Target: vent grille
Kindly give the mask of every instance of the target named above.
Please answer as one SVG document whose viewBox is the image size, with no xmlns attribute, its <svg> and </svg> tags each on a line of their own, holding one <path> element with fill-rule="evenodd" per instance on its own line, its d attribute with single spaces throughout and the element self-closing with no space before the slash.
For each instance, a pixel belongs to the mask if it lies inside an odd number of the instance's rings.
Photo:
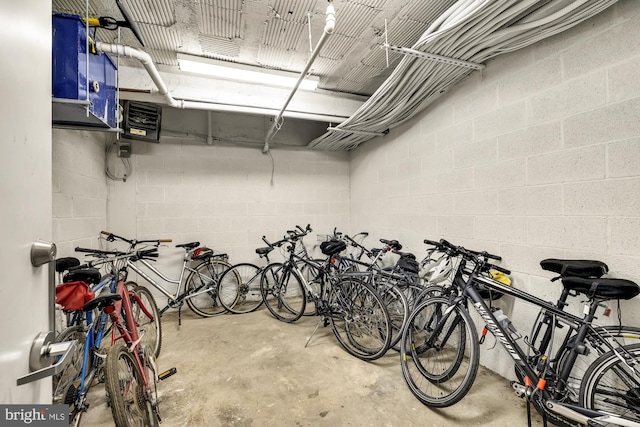
<svg viewBox="0 0 640 427">
<path fill-rule="evenodd" d="M 129 138 L 137 140 L 141 140 L 149 142 L 159 143 L 160 135 L 161 113 L 161 107 L 152 104 L 129 101 L 125 101 L 124 108 L 124 135 Z"/>
</svg>

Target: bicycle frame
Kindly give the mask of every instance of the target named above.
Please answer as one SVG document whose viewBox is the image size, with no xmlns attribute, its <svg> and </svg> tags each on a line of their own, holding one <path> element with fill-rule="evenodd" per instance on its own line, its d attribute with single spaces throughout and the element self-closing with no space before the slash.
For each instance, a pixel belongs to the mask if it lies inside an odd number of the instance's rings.
<svg viewBox="0 0 640 427">
<path fill-rule="evenodd" d="M 576 331 L 576 338 L 578 343 L 582 343 L 589 332 L 601 336 L 594 328 L 591 323 L 595 316 L 595 312 L 598 306 L 597 302 L 590 304 L 589 312 L 582 318 L 563 311 L 555 305 L 542 300 L 523 291 L 479 275 L 478 266 L 466 282 L 462 277 L 463 269 L 459 270 L 454 279 L 462 290 L 462 295 L 456 297 L 443 317 L 436 326 L 434 336 L 442 329 L 448 316 L 455 305 L 465 303 L 467 299 L 471 301 L 474 308 L 483 320 L 486 326 L 507 351 L 518 369 L 525 375 L 525 393 L 532 393 L 539 392 L 548 409 L 564 417 L 586 424 L 591 420 L 614 422 L 619 424 L 639 427 L 639 423 L 617 417 L 613 415 L 558 401 L 567 379 L 578 355 L 577 351 L 572 351 L 558 376 L 558 387 L 554 396 L 545 387 L 547 379 L 539 377 L 524 351 L 508 331 L 497 321 L 490 308 L 472 284 L 479 283 L 539 307 L 543 311 L 551 315 L 553 319 L 569 325 Z M 603 340 L 604 344 L 632 369 L 621 353 L 611 344 L 607 340 Z"/>
<path fill-rule="evenodd" d="M 143 278 L 151 285 L 169 299 L 172 302 L 159 311 L 162 313 L 171 307 L 171 303 L 177 303 L 182 300 L 191 298 L 210 291 L 206 289 L 188 295 L 182 292 L 183 286 L 187 286 L 184 282 L 185 275 L 185 271 L 195 274 L 202 278 L 213 280 L 213 278 L 206 276 L 187 265 L 187 263 L 190 259 L 187 252 L 184 258 L 179 279 L 174 280 L 167 277 L 155 267 L 144 259 L 140 259 L 136 262 L 140 262 L 159 278 L 168 283 L 177 284 L 176 294 L 169 293 L 164 287 L 154 280 L 151 276 L 141 269 L 131 260 L 127 260 L 126 266 L 135 272 Z"/>
</svg>

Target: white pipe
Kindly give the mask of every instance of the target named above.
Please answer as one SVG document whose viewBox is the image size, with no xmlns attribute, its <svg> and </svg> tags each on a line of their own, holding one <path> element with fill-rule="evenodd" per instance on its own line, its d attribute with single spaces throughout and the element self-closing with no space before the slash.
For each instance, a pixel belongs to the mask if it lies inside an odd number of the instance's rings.
<svg viewBox="0 0 640 427">
<path fill-rule="evenodd" d="M 159 93 L 164 96 L 169 106 L 177 108 L 184 108 L 181 102 L 173 98 L 154 64 L 149 54 L 141 50 L 126 46 L 97 42 L 96 45 L 97 50 L 105 52 L 132 58 L 139 60 L 147 71 L 158 89 Z"/>
<path fill-rule="evenodd" d="M 286 108 L 293 97 L 302 81 L 306 76 L 310 68 L 325 42 L 335 29 L 335 10 L 332 3 L 332 0 L 329 0 L 326 11 L 326 21 L 323 33 L 300 75 L 295 85 L 281 110 L 275 117 L 272 125 L 265 138 L 265 143 L 263 149 L 263 153 L 267 153 L 269 150 L 269 143 L 280 128 L 283 115 Z"/>
<path fill-rule="evenodd" d="M 149 55 L 143 51 L 132 47 L 120 45 L 97 42 L 96 47 L 99 51 L 136 59 L 141 62 L 156 86 L 159 92 L 164 98 L 166 104 L 172 107 L 182 109 L 191 109 L 211 111 L 234 112 L 240 113 L 272 116 L 278 111 L 274 109 L 243 106 L 238 106 L 201 101 L 178 99 L 173 98 Z M 341 123 L 348 118 L 344 116 L 326 115 L 292 111 L 284 113 L 288 117 L 309 120 L 325 122 Z"/>
</svg>

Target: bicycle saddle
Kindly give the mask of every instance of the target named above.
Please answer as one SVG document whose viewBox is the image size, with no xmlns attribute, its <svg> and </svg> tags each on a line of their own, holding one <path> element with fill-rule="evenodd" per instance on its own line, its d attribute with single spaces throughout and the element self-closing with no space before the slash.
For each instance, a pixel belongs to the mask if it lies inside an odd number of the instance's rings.
<svg viewBox="0 0 640 427">
<path fill-rule="evenodd" d="M 114 302 L 122 299 L 122 296 L 119 294 L 103 294 L 97 297 L 96 297 L 84 304 L 82 311 L 90 311 L 96 308 L 102 310 L 106 307 L 113 304 Z"/>
<path fill-rule="evenodd" d="M 176 245 L 176 248 L 184 248 L 187 250 L 191 250 L 199 246 L 200 244 L 200 242 L 191 242 L 189 243 Z"/>
<path fill-rule="evenodd" d="M 380 242 L 387 245 L 393 249 L 394 251 L 398 251 L 402 249 L 402 245 L 396 240 L 392 240 L 380 239 Z"/>
<path fill-rule="evenodd" d="M 69 269 L 69 268 L 76 267 L 80 265 L 80 262 L 78 258 L 72 257 L 66 257 L 64 258 L 56 259 L 55 264 L 55 268 L 56 272 L 61 273 Z"/>
<path fill-rule="evenodd" d="M 561 277 L 565 277 L 569 276 L 585 278 L 592 277 L 601 277 L 609 271 L 608 265 L 600 261 L 590 260 L 577 260 L 555 259 L 545 259 L 540 262 L 542 269 L 560 274 Z"/>
<path fill-rule="evenodd" d="M 619 299 L 627 300 L 637 296 L 640 292 L 640 286 L 633 282 L 625 279 L 605 278 L 591 278 L 569 277 L 564 277 L 562 280 L 563 286 L 567 289 L 592 297 L 604 300 Z"/>
<path fill-rule="evenodd" d="M 270 253 L 273 249 L 273 247 L 260 247 L 262 248 L 258 248 L 254 251 L 259 255 L 264 255 Z"/>
<path fill-rule="evenodd" d="M 84 269 L 73 270 L 64 275 L 63 280 L 64 283 L 78 281 L 82 281 L 90 285 L 94 285 L 100 283 L 101 279 L 101 274 L 99 270 L 95 268 L 82 268 Z"/>
</svg>

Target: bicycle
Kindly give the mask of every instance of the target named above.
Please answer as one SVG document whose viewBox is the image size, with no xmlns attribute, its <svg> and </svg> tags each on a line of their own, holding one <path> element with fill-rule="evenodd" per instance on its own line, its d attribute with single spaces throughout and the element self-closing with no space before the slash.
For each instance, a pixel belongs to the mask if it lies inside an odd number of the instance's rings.
<svg viewBox="0 0 640 427">
<path fill-rule="evenodd" d="M 391 324 L 387 310 L 381 298 L 372 288 L 356 278 L 341 277 L 335 266 L 337 254 L 347 247 L 343 241 L 325 241 L 321 246 L 322 253 L 328 257 L 322 264 L 302 258 L 295 253 L 295 242 L 307 233 L 292 233 L 282 241 L 271 243 L 263 236 L 263 240 L 270 246 L 287 244 L 288 259 L 281 263 L 273 263 L 266 268 L 261 280 L 261 289 L 264 302 L 271 314 L 279 320 L 290 323 L 294 322 L 301 318 L 305 310 L 307 296 L 315 303 L 316 314 L 321 317 L 311 337 L 322 322 L 326 326 L 331 324 L 333 332 L 339 343 L 350 354 L 366 361 L 378 359 L 386 353 L 391 339 Z M 298 262 L 308 264 L 318 272 L 317 281 L 319 293 L 301 274 Z"/>
<path fill-rule="evenodd" d="M 199 241 L 176 245 L 176 247 L 185 249 L 181 271 L 178 279 L 170 279 L 145 259 L 136 259 L 158 278 L 165 282 L 178 285 L 175 294 L 171 293 L 132 261 L 128 260 L 125 266 L 135 272 L 152 286 L 168 298 L 167 305 L 159 311 L 161 315 L 171 308 L 178 308 L 178 321 L 181 325 L 181 310 L 185 302 L 194 313 L 202 317 L 210 317 L 224 313 L 227 309 L 221 304 L 218 293 L 218 286 L 221 275 L 232 265 L 227 262 L 228 258 L 227 254 L 217 253 L 206 247 L 201 247 Z M 142 240 L 128 239 L 106 231 L 101 231 L 101 234 L 106 235 L 106 240 L 110 242 L 118 240 L 125 242 L 129 245 L 129 250 L 133 250 L 139 245 L 149 245 L 156 249 L 162 243 L 171 242 L 171 239 Z M 199 263 L 193 268 L 187 264 L 194 261 Z M 184 278 L 187 272 L 186 281 Z"/>
<path fill-rule="evenodd" d="M 518 380 L 511 383 L 517 395 L 524 398 L 540 412 L 545 423 L 547 418 L 560 425 L 614 423 L 631 426 L 640 426 L 640 344 L 629 344 L 621 341 L 627 329 L 633 332 L 638 328 L 620 327 L 599 327 L 593 324 L 597 309 L 605 302 L 614 299 L 631 299 L 640 293 L 640 286 L 629 280 L 602 278 L 601 266 L 595 261 L 547 260 L 546 269 L 560 273 L 563 286 L 562 295 L 556 304 L 549 303 L 516 288 L 511 287 L 487 276 L 487 271 L 492 268 L 506 275 L 511 272 L 487 261 L 493 255 L 471 251 L 448 244 L 461 260 L 450 291 L 442 296 L 425 299 L 411 314 L 401 342 L 401 364 L 404 377 L 411 391 L 423 404 L 433 407 L 449 407 L 464 397 L 473 384 L 479 363 L 479 341 L 476 329 L 467 309 L 470 304 L 479 315 L 487 328 L 504 347 L 514 363 Z M 532 339 L 525 338 L 526 352 L 517 341 L 521 338 L 497 311 L 492 310 L 478 291 L 489 288 L 539 307 L 540 313 L 532 328 Z M 583 317 L 575 316 L 563 310 L 569 295 L 582 295 L 588 298 Z M 581 357 L 593 357 L 585 373 L 576 374 L 576 360 Z M 567 328 L 559 348 L 554 351 L 556 333 L 559 328 Z M 575 375 L 583 378 L 578 390 L 571 382 Z M 568 271 L 580 277 L 565 277 Z M 619 338 L 610 332 L 618 328 Z"/>
<path fill-rule="evenodd" d="M 89 252 L 101 259 L 80 266 L 76 258 L 68 258 L 56 266 L 57 272 L 70 271 L 63 277 L 63 284 L 57 288 L 63 288 L 62 292 L 58 292 L 59 300 L 68 315 L 67 328 L 58 335 L 57 341 L 76 340 L 79 344 L 71 362 L 60 374 L 53 377 L 53 402 L 65 404 L 70 406 L 69 419 L 70 425 L 77 426 L 83 413 L 90 407 L 87 399 L 88 391 L 96 378 L 102 381 L 104 362 L 108 349 L 103 343 L 103 338 L 110 333 L 113 323 L 108 321 L 108 314 L 96 310 L 92 303 L 94 296 L 103 291 L 116 292 L 119 280 L 116 263 L 123 258 L 137 255 L 77 248 L 79 252 Z M 133 319 L 141 321 L 136 327 L 143 332 L 139 342 L 155 356 L 159 354 L 161 343 L 161 328 L 157 308 L 152 300 L 147 299 L 150 293 L 141 286 L 134 290 L 127 290 L 131 302 Z M 100 281 L 100 272 L 94 267 L 102 265 L 111 265 L 111 271 Z M 94 286 L 87 291 L 89 284 Z"/>
<path fill-rule="evenodd" d="M 239 314 L 248 313 L 256 310 L 263 304 L 263 300 L 260 285 L 262 275 L 270 264 L 268 255 L 275 247 L 263 247 L 255 249 L 260 258 L 265 258 L 266 262 L 266 266 L 260 267 L 250 263 L 239 263 L 227 269 L 220 278 L 218 290 L 218 294 L 221 305 L 230 313 Z"/>
</svg>

